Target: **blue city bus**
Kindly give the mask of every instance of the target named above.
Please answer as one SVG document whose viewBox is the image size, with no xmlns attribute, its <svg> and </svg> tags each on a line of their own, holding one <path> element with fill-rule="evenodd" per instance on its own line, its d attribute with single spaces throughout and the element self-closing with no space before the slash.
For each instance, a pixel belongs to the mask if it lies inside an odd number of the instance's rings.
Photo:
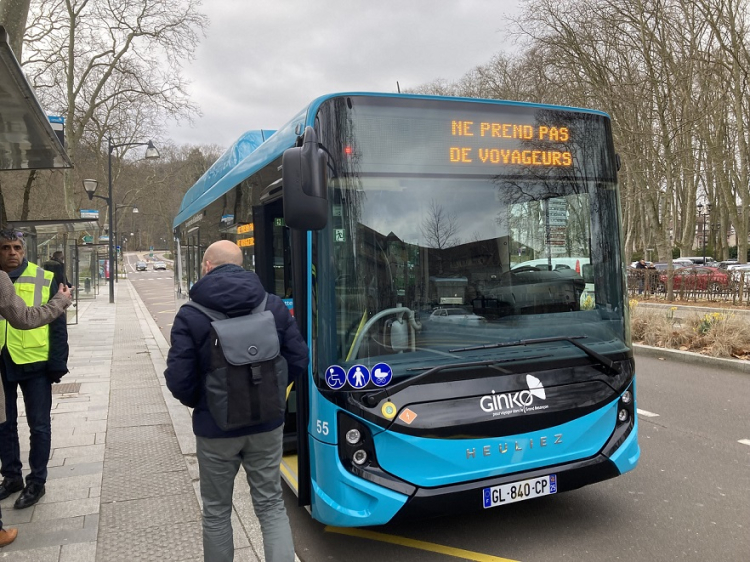
<svg viewBox="0 0 750 562">
<path fill-rule="evenodd" d="M 317 98 L 277 131 L 251 131 L 242 136 L 187 192 L 174 224 L 176 247 L 176 291 L 178 306 L 200 275 L 200 259 L 208 244 L 219 239 L 233 240 L 244 250 L 245 266 L 256 271 L 267 290 L 285 299 L 312 350 L 308 376 L 290 386 L 282 475 L 317 521 L 336 526 L 366 526 L 469 510 L 482 510 L 571 490 L 632 471 L 638 461 L 635 373 L 626 296 L 617 174 L 619 166 L 608 116 L 599 111 L 506 101 L 376 93 L 340 93 Z M 581 267 L 552 267 L 574 256 Z"/>
</svg>

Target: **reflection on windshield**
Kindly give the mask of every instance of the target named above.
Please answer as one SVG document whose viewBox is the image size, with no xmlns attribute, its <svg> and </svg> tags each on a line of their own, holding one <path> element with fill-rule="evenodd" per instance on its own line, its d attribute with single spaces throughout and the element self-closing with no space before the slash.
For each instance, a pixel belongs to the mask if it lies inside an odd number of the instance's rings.
<svg viewBox="0 0 750 562">
<path fill-rule="evenodd" d="M 333 241 L 337 356 L 330 363 L 353 363 L 393 354 L 444 354 L 452 348 L 534 337 L 584 334 L 594 341 L 624 340 L 620 302 L 622 295 L 619 255 L 607 256 L 593 233 L 617 226 L 592 213 L 592 197 L 613 197 L 614 192 L 593 184 L 570 186 L 513 182 L 502 184 L 487 178 L 397 178 L 359 177 L 353 190 L 351 184 L 334 189 L 331 233 Z M 388 356 L 390 363 L 400 359 Z"/>
</svg>

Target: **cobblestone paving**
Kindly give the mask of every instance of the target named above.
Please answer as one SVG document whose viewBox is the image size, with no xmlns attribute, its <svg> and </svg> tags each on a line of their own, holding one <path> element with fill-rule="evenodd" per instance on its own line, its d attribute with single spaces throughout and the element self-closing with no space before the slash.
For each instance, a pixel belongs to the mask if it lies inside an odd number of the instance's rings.
<svg viewBox="0 0 750 562">
<path fill-rule="evenodd" d="M 102 481 L 99 530 L 96 553 L 97 562 L 138 561 L 172 561 L 187 562 L 203 560 L 199 507 L 149 353 L 142 336 L 132 303 L 123 298 L 118 303 L 112 360 L 111 389 Z"/>
</svg>

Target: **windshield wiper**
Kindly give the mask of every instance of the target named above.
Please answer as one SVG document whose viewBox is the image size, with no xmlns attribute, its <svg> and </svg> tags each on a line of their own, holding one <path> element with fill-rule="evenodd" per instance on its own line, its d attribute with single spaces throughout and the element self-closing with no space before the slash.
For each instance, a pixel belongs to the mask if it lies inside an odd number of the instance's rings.
<svg viewBox="0 0 750 562">
<path fill-rule="evenodd" d="M 621 366 L 615 362 L 576 340 L 588 338 L 585 336 L 558 336 L 556 337 L 537 338 L 490 344 L 479 346 L 466 347 L 448 350 L 452 353 L 517 346 L 523 346 L 533 344 L 566 341 L 580 349 L 590 357 L 594 359 L 607 368 L 614 374 L 620 374 L 622 370 Z"/>
<path fill-rule="evenodd" d="M 505 363 L 520 361 L 525 361 L 544 358 L 553 356 L 550 354 L 519 358 L 499 359 L 445 364 L 433 367 L 422 373 L 402 382 L 375 392 L 363 395 L 362 400 L 369 407 L 375 406 L 384 396 L 388 396 L 396 393 L 416 383 L 439 372 L 447 370 L 484 366 L 493 366 Z M 507 375 L 508 371 L 502 369 Z"/>
</svg>

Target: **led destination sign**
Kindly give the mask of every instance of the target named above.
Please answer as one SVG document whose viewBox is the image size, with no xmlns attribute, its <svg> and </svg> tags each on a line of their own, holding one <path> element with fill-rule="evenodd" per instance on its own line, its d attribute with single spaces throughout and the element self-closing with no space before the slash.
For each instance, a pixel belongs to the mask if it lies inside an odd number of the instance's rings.
<svg viewBox="0 0 750 562">
<path fill-rule="evenodd" d="M 478 122 L 454 119 L 451 123 L 451 136 L 456 137 L 474 137 L 489 140 L 484 146 L 449 146 L 449 162 L 454 163 L 472 163 L 560 167 L 571 167 L 573 160 L 570 151 L 556 150 L 556 144 L 570 141 L 570 131 L 568 127 L 540 126 L 495 122 Z M 517 141 L 524 141 L 535 146 L 535 149 L 528 149 L 497 146 L 498 142 L 492 143 L 494 139 Z M 546 144 L 550 144 L 549 149 L 544 150 Z"/>
<path fill-rule="evenodd" d="M 341 143 L 341 162 L 335 171 L 341 175 L 365 175 L 391 177 L 402 175 L 446 177 L 457 176 L 478 176 L 520 179 L 525 178 L 600 179 L 615 180 L 614 150 L 609 139 L 609 119 L 604 115 L 562 108 L 414 99 L 395 100 L 390 98 L 351 98 L 351 104 L 341 103 L 335 109 L 345 114 L 326 121 L 334 128 Z"/>
</svg>

